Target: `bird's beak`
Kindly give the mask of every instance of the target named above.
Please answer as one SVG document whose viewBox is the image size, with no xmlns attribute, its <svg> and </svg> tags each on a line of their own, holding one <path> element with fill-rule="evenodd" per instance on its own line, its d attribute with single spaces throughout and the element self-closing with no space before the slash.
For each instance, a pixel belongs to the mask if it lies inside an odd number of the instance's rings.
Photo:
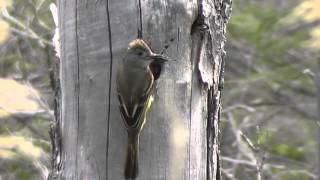
<svg viewBox="0 0 320 180">
<path fill-rule="evenodd" d="M 154 61 L 161 62 L 174 61 L 174 60 L 169 58 L 162 55 L 153 53 L 151 56 L 152 59 L 154 59 Z"/>
</svg>

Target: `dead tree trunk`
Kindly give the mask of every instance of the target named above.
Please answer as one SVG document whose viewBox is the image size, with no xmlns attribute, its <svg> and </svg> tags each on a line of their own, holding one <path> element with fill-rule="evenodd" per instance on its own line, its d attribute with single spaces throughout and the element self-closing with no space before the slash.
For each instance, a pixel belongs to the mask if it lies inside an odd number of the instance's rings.
<svg viewBox="0 0 320 180">
<path fill-rule="evenodd" d="M 129 42 L 138 37 L 143 38 L 151 47 L 154 51 L 160 53 L 167 43 L 169 46 L 165 55 L 178 61 L 165 65 L 161 76 L 157 84 L 155 100 L 151 110 L 148 115 L 148 120 L 140 136 L 139 163 L 139 180 L 156 179 L 189 180 L 220 179 L 219 152 L 219 128 L 220 100 L 223 76 L 225 32 L 225 25 L 230 13 L 231 0 L 190 0 L 170 1 L 158 0 L 154 1 L 102 0 L 91 1 L 87 0 L 60 0 L 59 7 L 61 55 L 60 72 L 61 97 L 57 104 L 56 122 L 52 132 L 54 152 L 51 179 L 63 179 L 118 180 L 123 179 L 127 137 L 125 128 L 119 113 L 115 84 L 115 76 L 118 64 L 126 51 Z"/>
</svg>

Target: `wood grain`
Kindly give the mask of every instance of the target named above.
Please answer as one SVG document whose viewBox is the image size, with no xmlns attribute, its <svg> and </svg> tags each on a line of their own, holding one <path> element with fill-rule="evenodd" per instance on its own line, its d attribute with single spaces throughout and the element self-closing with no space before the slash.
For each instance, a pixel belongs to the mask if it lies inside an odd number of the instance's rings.
<svg viewBox="0 0 320 180">
<path fill-rule="evenodd" d="M 140 36 L 159 54 L 167 44 L 170 44 L 164 55 L 176 60 L 165 65 L 157 84 L 154 103 L 148 115 L 146 124 L 140 136 L 139 163 L 139 176 L 136 180 L 203 180 L 209 177 L 207 170 L 218 172 L 218 161 L 215 157 L 213 164 L 208 163 L 213 156 L 218 157 L 218 143 L 217 136 L 208 136 L 209 131 L 217 135 L 219 106 L 209 106 L 210 93 L 214 91 L 213 96 L 220 100 L 218 86 L 222 61 L 224 39 L 213 35 L 218 30 L 224 38 L 225 22 L 211 27 L 210 33 L 200 28 L 206 21 L 200 22 L 199 17 L 203 11 L 200 6 L 207 2 L 195 0 L 155 0 L 151 1 L 143 0 L 130 1 L 124 0 L 97 0 L 93 1 L 85 0 L 60 0 L 59 9 L 61 44 L 61 90 L 62 94 L 61 103 L 62 154 L 61 165 L 62 178 L 66 179 L 119 180 L 123 179 L 127 135 L 119 113 L 115 82 L 115 76 L 118 64 L 124 56 L 129 42 Z M 220 17 L 215 4 L 206 10 L 214 12 L 200 20 L 205 20 Z M 214 143 L 215 150 L 209 153 L 208 143 Z M 207 42 L 214 43 L 210 49 Z M 216 0 L 217 4 L 222 6 L 220 1 Z M 216 116 L 211 116 L 212 111 Z M 214 141 L 207 139 L 212 137 Z"/>
</svg>

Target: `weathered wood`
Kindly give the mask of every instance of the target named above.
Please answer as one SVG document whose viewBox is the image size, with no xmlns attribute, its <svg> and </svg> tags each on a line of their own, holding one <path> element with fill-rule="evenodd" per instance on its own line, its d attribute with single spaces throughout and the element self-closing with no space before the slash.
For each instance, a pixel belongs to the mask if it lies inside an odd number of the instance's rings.
<svg viewBox="0 0 320 180">
<path fill-rule="evenodd" d="M 227 0 L 222 2 L 217 0 L 213 1 L 182 0 L 174 1 L 146 1 L 138 0 L 134 1 L 120 0 L 109 1 L 69 0 L 60 0 L 59 7 L 61 45 L 61 132 L 62 140 L 60 169 L 61 179 L 105 179 L 114 180 L 123 179 L 127 135 L 119 113 L 115 84 L 115 74 L 119 62 L 123 57 L 129 42 L 138 37 L 142 37 L 151 47 L 156 52 L 160 53 L 166 44 L 170 44 L 165 55 L 178 61 L 166 64 L 157 85 L 154 102 L 146 124 L 140 136 L 139 163 L 139 179 L 198 180 L 219 178 L 218 146 L 218 123 L 220 107 L 220 91 L 219 86 L 223 56 L 224 30 L 227 17 L 223 16 L 223 2 L 231 3 Z"/>
</svg>

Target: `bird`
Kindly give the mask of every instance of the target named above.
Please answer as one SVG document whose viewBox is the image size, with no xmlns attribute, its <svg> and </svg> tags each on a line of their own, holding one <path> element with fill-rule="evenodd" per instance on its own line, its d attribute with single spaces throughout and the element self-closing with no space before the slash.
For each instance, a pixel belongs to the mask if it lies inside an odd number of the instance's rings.
<svg viewBox="0 0 320 180">
<path fill-rule="evenodd" d="M 117 92 L 119 103 L 119 107 L 121 116 L 128 134 L 127 151 L 124 173 L 125 179 L 134 179 L 138 176 L 139 172 L 138 164 L 139 136 L 146 122 L 147 113 L 151 106 L 154 100 L 153 93 L 155 86 L 155 82 L 160 76 L 162 65 L 170 59 L 160 54 L 155 54 L 143 39 L 136 39 L 129 43 L 129 46 L 122 60 L 118 66 L 116 83 L 117 85 Z"/>
</svg>

